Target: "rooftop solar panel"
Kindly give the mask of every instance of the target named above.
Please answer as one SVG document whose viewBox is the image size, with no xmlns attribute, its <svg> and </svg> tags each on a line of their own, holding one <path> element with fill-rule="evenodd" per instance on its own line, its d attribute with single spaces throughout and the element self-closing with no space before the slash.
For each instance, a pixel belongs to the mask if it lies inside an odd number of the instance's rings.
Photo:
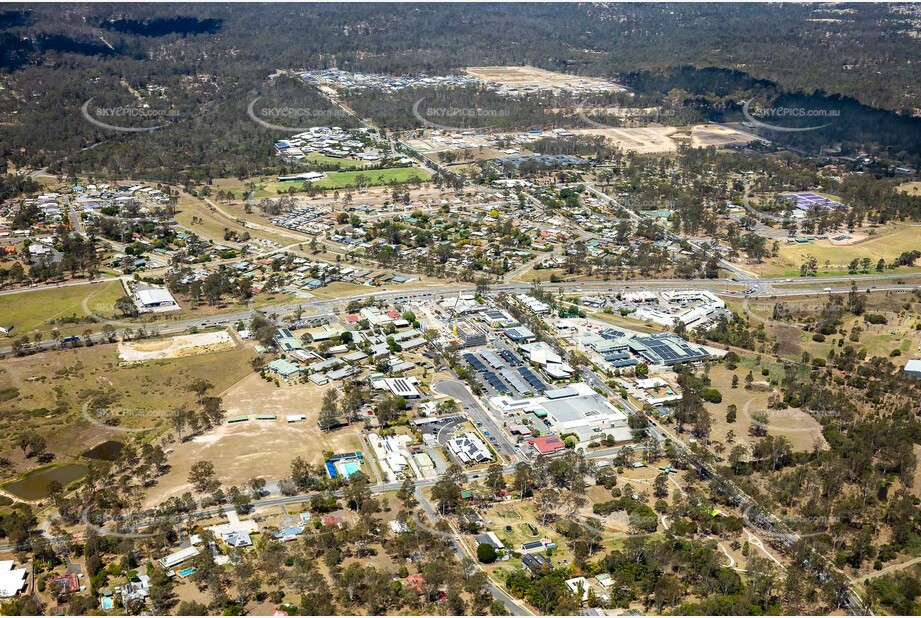
<svg viewBox="0 0 921 618">
<path fill-rule="evenodd" d="M 527 393 L 533 391 L 519 376 L 515 374 L 509 369 L 503 368 L 501 372 L 502 377 L 517 391 L 520 393 Z"/>
<path fill-rule="evenodd" d="M 546 384 L 532 371 L 528 368 L 524 367 L 518 369 L 519 372 L 535 391 L 544 392 L 547 388 Z"/>
<path fill-rule="evenodd" d="M 522 363 L 521 359 L 514 353 L 509 350 L 502 350 L 499 355 L 508 363 L 514 366 L 518 366 Z"/>
<path fill-rule="evenodd" d="M 503 367 L 502 363 L 496 354 L 490 351 L 484 351 L 480 353 L 481 358 L 489 365 L 495 369 L 499 369 Z"/>
</svg>

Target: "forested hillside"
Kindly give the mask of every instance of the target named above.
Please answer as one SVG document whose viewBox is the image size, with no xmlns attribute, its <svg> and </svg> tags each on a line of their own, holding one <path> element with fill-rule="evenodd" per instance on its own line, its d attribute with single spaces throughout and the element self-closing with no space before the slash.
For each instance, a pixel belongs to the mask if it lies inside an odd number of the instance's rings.
<svg viewBox="0 0 921 618">
<path fill-rule="evenodd" d="M 851 141 L 895 155 L 917 156 L 917 119 L 906 120 L 921 106 L 921 81 L 917 67 L 919 8 L 899 5 L 477 5 L 71 5 L 8 7 L 0 13 L 0 122 L 4 122 L 0 152 L 17 166 L 42 167 L 68 158 L 64 169 L 101 169 L 171 181 L 247 174 L 272 165 L 271 132 L 248 121 L 246 104 L 271 89 L 268 78 L 279 69 L 336 67 L 356 71 L 400 73 L 449 73 L 470 65 L 529 64 L 552 70 L 622 79 L 642 95 L 678 93 L 680 104 L 699 110 L 705 119 L 737 118 L 740 98 L 751 96 L 851 97 L 845 104 L 856 111 L 825 140 L 847 139 L 845 128 L 861 127 L 862 133 Z M 171 114 L 169 127 L 151 134 L 117 134 L 80 120 L 80 107 L 92 98 L 94 105 L 142 104 Z"/>
</svg>

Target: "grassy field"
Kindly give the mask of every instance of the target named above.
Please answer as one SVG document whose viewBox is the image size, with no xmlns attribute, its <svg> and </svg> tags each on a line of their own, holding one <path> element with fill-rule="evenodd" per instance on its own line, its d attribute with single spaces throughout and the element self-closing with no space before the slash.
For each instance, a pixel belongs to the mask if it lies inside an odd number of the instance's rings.
<svg viewBox="0 0 921 618">
<path fill-rule="evenodd" d="M 854 259 L 868 258 L 872 261 L 871 272 L 875 272 L 876 263 L 881 258 L 889 262 L 905 251 L 921 250 L 921 227 L 908 224 L 896 224 L 879 230 L 865 240 L 849 245 L 834 245 L 828 240 L 815 240 L 805 244 L 791 243 L 781 243 L 778 255 L 760 265 L 745 265 L 760 275 L 791 276 L 799 276 L 799 268 L 809 254 L 818 260 L 819 276 L 849 275 L 847 265 Z M 918 268 L 908 269 L 903 267 L 886 273 L 917 272 Z"/>
<path fill-rule="evenodd" d="M 212 393 L 222 392 L 251 372 L 249 361 L 254 353 L 249 349 L 239 348 L 197 356 L 139 364 L 120 365 L 115 345 L 98 345 L 93 347 L 53 351 L 26 357 L 5 359 L 0 367 L 0 393 L 9 393 L 0 404 L 0 455 L 9 458 L 14 465 L 7 471 L 11 474 L 34 466 L 34 461 L 26 461 L 22 452 L 15 444 L 21 430 L 32 427 L 47 440 L 49 450 L 60 461 L 74 458 L 84 451 L 105 440 L 141 439 L 141 434 L 115 431 L 92 423 L 83 416 L 83 404 L 96 392 L 114 392 L 120 395 L 113 409 L 121 410 L 121 426 L 139 428 L 153 428 L 168 423 L 164 415 L 170 409 L 184 406 L 190 409 L 197 405 L 197 396 L 186 389 L 194 380 L 203 379 L 213 384 Z"/>
<path fill-rule="evenodd" d="M 915 181 L 913 182 L 908 182 L 903 184 L 898 187 L 898 190 L 904 193 L 911 195 L 921 195 L 921 181 Z"/>
<path fill-rule="evenodd" d="M 768 399 L 775 389 L 769 384 L 769 380 L 782 378 L 784 368 L 778 363 L 763 363 L 770 376 L 762 376 L 761 371 L 762 365 L 754 365 L 753 357 L 746 357 L 734 373 L 722 365 L 714 366 L 709 373 L 713 386 L 723 394 L 723 401 L 719 404 L 707 404 L 712 420 L 711 440 L 722 442 L 726 447 L 725 457 L 734 444 L 750 445 L 759 440 L 748 435 L 748 429 L 751 424 L 751 417 L 757 412 L 767 410 Z M 820 424 L 807 413 L 792 408 L 785 410 L 768 411 L 768 433 L 775 436 L 786 435 L 795 451 L 810 451 L 816 439 L 824 443 Z M 726 422 L 726 410 L 731 403 L 737 406 L 737 420 L 733 423 Z M 751 369 L 754 379 L 753 388 L 749 390 L 744 389 L 744 377 Z M 739 375 L 739 386 L 735 389 L 730 388 L 733 373 Z M 735 435 L 734 443 L 728 445 L 725 438 L 731 429 Z"/>
<path fill-rule="evenodd" d="M 372 294 L 378 291 L 383 291 L 375 288 L 354 283 L 340 282 L 334 282 L 326 286 L 310 292 L 319 299 L 328 300 L 335 300 L 341 298 L 349 297 L 361 294 Z"/>
<path fill-rule="evenodd" d="M 412 167 L 402 167 L 400 168 L 331 172 L 324 178 L 311 184 L 320 189 L 340 189 L 355 185 L 357 176 L 362 175 L 367 177 L 371 186 L 406 182 L 413 178 L 417 178 L 423 181 L 428 181 L 432 177 L 425 171 Z M 269 197 L 277 197 L 279 190 L 283 192 L 292 187 L 299 189 L 303 186 L 303 181 L 281 182 L 267 182 L 256 194 L 256 198 Z"/>
<path fill-rule="evenodd" d="M 359 169 L 367 167 L 368 163 L 357 159 L 345 158 L 336 158 L 327 156 L 320 153 L 315 152 L 306 155 L 306 160 L 311 163 L 334 166 L 339 165 L 341 169 Z"/>
<path fill-rule="evenodd" d="M 204 238 L 211 239 L 220 244 L 224 242 L 224 230 L 232 230 L 240 234 L 245 232 L 257 239 L 265 239 L 278 243 L 283 246 L 296 242 L 291 232 L 283 232 L 280 228 L 278 233 L 257 229 L 248 228 L 232 217 L 233 213 L 229 211 L 226 216 L 214 210 L 205 202 L 192 196 L 184 195 L 180 198 L 180 212 L 174 217 L 178 222 Z M 254 222 L 259 220 L 248 216 L 244 217 Z M 219 205 L 221 209 L 225 211 L 226 205 Z M 269 222 L 263 222 L 262 225 L 270 226 Z M 197 219 L 193 224 L 193 217 Z"/>
<path fill-rule="evenodd" d="M 849 333 L 856 324 L 862 331 L 858 342 L 846 341 L 847 345 L 866 350 L 869 356 L 887 356 L 896 349 L 909 358 L 916 356 L 921 348 L 921 332 L 915 328 L 920 319 L 917 304 L 912 294 L 876 292 L 869 294 L 865 312 L 885 315 L 888 323 L 878 325 L 868 324 L 863 317 L 844 314 L 840 328 Z M 812 334 L 805 332 L 799 327 L 780 327 L 769 324 L 768 329 L 781 341 L 781 354 L 797 361 L 804 350 L 813 356 L 826 357 L 834 336 L 827 337 L 825 342 L 812 341 Z M 807 322 L 827 301 L 825 294 L 812 297 L 786 298 L 782 302 L 794 315 L 793 322 Z M 750 301 L 749 309 L 757 318 L 768 319 L 772 317 L 775 301 Z M 742 313 L 741 304 L 737 307 L 733 304 L 732 309 Z M 906 302 L 911 306 L 906 309 Z"/>
<path fill-rule="evenodd" d="M 55 326 L 51 321 L 74 316 L 85 318 L 87 314 L 83 307 L 84 298 L 88 309 L 93 313 L 105 317 L 115 317 L 114 303 L 124 294 L 121 283 L 116 281 L 86 285 L 80 285 L 10 294 L 0 296 L 0 320 L 6 325 L 15 325 L 14 337 L 37 332 L 48 334 Z M 88 320 L 82 324 L 63 324 L 57 326 L 63 334 L 80 333 L 92 323 Z"/>
<path fill-rule="evenodd" d="M 652 333 L 659 332 L 663 329 L 651 323 L 647 325 L 646 323 L 637 320 L 633 320 L 623 317 L 618 313 L 605 313 L 602 311 L 586 311 L 587 315 L 593 319 L 617 326 L 640 332 Z"/>
<path fill-rule="evenodd" d="M 179 202 L 179 211 L 174 218 L 182 225 L 194 231 L 200 236 L 214 240 L 219 243 L 223 242 L 225 230 L 231 230 L 241 233 L 247 231 L 253 236 L 253 230 L 248 230 L 236 222 L 224 217 L 210 209 L 203 201 L 188 195 L 182 195 Z"/>
</svg>

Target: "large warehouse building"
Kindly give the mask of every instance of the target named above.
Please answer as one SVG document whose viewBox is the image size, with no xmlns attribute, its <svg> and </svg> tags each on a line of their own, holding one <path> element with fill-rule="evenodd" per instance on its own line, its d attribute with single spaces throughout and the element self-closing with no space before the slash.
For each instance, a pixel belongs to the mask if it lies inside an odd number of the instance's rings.
<svg viewBox="0 0 921 618">
<path fill-rule="evenodd" d="M 604 397 L 583 382 L 568 385 L 564 388 L 546 391 L 540 406 L 547 414 L 547 418 L 562 432 L 584 429 L 600 429 L 627 426 L 627 416 L 616 408 Z"/>
<path fill-rule="evenodd" d="M 631 438 L 627 415 L 618 409 L 603 396 L 594 391 L 589 385 L 583 382 L 571 383 L 564 388 L 548 390 L 540 397 L 521 399 L 505 396 L 492 397 L 488 400 L 492 407 L 506 415 L 515 415 L 525 413 L 531 413 L 548 421 L 556 432 L 563 433 L 576 433 L 580 441 L 589 440 L 599 435 L 612 434 L 619 440 L 627 440 Z"/>
</svg>

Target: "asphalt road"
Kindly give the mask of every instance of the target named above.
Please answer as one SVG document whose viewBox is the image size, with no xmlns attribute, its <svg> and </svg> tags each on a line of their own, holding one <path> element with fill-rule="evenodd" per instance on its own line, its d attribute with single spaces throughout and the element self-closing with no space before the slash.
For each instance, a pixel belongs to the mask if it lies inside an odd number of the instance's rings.
<svg viewBox="0 0 921 618">
<path fill-rule="evenodd" d="M 757 285 L 760 293 L 747 297 L 755 299 L 763 298 L 807 296 L 828 293 L 840 294 L 850 292 L 852 280 L 863 290 L 871 287 L 876 291 L 908 291 L 918 289 L 918 283 L 882 283 L 866 287 L 865 283 L 880 281 L 904 281 L 921 279 L 921 273 L 900 275 L 867 275 L 848 278 L 834 277 L 798 279 L 791 283 L 785 279 L 752 279 L 729 282 L 722 280 L 640 280 L 616 282 L 581 281 L 542 284 L 545 289 L 565 289 L 572 292 L 600 293 L 607 292 L 613 293 L 654 288 L 701 288 L 725 296 L 727 283 Z M 341 307 L 353 300 L 372 297 L 395 302 L 432 299 L 460 293 L 475 293 L 475 287 L 465 288 L 446 288 L 438 291 L 431 288 L 407 287 L 402 290 L 383 292 L 372 289 L 365 293 L 333 300 L 306 299 L 299 302 L 262 309 L 260 313 L 280 315 L 302 308 L 317 313 L 328 313 L 335 307 Z M 194 327 L 225 326 L 249 320 L 256 310 L 244 309 L 205 318 L 193 318 L 142 323 L 100 319 L 95 325 L 110 324 L 118 330 L 145 328 L 150 334 L 165 335 L 182 333 Z M 531 290 L 531 284 L 499 284 L 491 286 L 493 292 L 521 293 Z M 0 294 L 26 293 L 43 289 L 54 289 L 59 286 L 45 286 L 38 288 L 22 288 L 0 292 Z M 56 348 L 55 342 L 47 340 L 31 347 L 35 352 Z M 64 283 L 60 287 L 91 284 L 86 281 Z M 104 337 L 98 333 L 92 338 L 95 343 L 103 343 Z M 0 348 L 0 354 L 10 354 L 12 345 Z M 809 288 L 790 287 L 808 283 Z"/>
<path fill-rule="evenodd" d="M 433 390 L 439 393 L 451 396 L 461 402 L 463 412 L 475 423 L 483 423 L 477 426 L 480 431 L 486 430 L 490 433 L 486 440 L 490 437 L 495 437 L 498 443 L 493 445 L 505 458 L 515 462 L 520 459 L 515 444 L 510 441 L 490 414 L 483 408 L 478 399 L 469 389 L 466 384 L 456 379 L 438 381 L 432 385 Z"/>
</svg>

